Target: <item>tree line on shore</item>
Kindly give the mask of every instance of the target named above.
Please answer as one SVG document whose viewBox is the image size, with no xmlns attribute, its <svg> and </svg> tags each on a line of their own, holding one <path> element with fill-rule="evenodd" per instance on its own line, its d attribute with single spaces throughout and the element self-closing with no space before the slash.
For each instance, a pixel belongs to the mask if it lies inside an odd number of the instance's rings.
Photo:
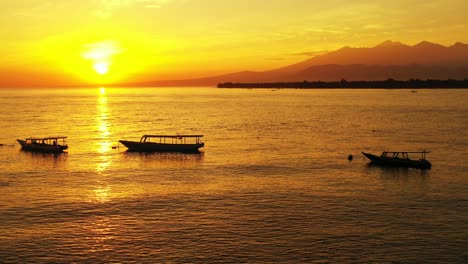
<svg viewBox="0 0 468 264">
<path fill-rule="evenodd" d="M 424 80 L 417 79 L 399 80 L 390 79 L 377 81 L 348 81 L 344 79 L 338 81 L 331 81 L 329 82 L 319 81 L 287 82 L 276 82 L 254 83 L 228 82 L 220 83 L 216 86 L 219 88 L 293 88 L 302 89 L 325 88 L 339 88 L 343 89 L 352 88 L 388 88 L 399 89 L 410 88 L 414 89 L 421 88 L 468 88 L 468 79 L 460 80 L 454 80 L 450 79 L 446 80 L 434 80 L 430 79 Z"/>
</svg>

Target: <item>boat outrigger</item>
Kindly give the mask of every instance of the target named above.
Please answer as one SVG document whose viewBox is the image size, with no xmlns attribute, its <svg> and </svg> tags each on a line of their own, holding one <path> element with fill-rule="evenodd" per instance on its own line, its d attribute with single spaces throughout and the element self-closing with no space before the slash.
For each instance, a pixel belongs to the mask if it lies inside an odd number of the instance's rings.
<svg viewBox="0 0 468 264">
<path fill-rule="evenodd" d="M 127 151 L 140 152 L 181 152 L 188 153 L 199 152 L 199 148 L 205 147 L 202 139 L 203 135 L 143 135 L 139 142 L 135 141 L 119 140 L 119 142 L 129 149 Z"/>
<path fill-rule="evenodd" d="M 385 151 L 379 156 L 368 153 L 362 152 L 362 154 L 372 161 L 371 162 L 379 165 L 390 166 L 409 167 L 413 168 L 426 169 L 430 169 L 432 165 L 426 158 L 426 154 L 431 152 L 423 150 L 425 151 L 413 152 L 397 152 Z M 418 160 L 410 159 L 408 154 L 420 154 L 421 158 Z"/>
<path fill-rule="evenodd" d="M 34 138 L 36 137 L 26 138 L 25 140 L 17 139 L 18 142 L 21 146 L 23 150 L 38 152 L 51 153 L 60 153 L 69 148 L 65 141 L 65 139 L 68 137 L 60 136 L 58 137 Z"/>
</svg>

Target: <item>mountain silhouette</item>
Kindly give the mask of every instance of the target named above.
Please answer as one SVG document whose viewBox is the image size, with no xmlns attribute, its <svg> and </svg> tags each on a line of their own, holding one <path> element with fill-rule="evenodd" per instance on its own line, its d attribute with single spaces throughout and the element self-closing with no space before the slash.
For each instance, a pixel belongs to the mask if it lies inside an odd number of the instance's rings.
<svg viewBox="0 0 468 264">
<path fill-rule="evenodd" d="M 342 79 L 351 80 L 383 80 L 391 78 L 396 79 L 464 79 L 468 78 L 468 45 L 458 42 L 451 46 L 447 47 L 439 44 L 423 41 L 413 46 L 406 45 L 402 43 L 388 40 L 376 46 L 369 48 L 353 48 L 348 46 L 287 66 L 263 72 L 246 71 L 211 77 L 186 80 L 153 81 L 142 83 L 134 83 L 129 85 L 164 86 L 178 86 L 182 85 L 189 86 L 212 86 L 222 82 L 279 82 L 314 81 L 334 81 Z"/>
</svg>

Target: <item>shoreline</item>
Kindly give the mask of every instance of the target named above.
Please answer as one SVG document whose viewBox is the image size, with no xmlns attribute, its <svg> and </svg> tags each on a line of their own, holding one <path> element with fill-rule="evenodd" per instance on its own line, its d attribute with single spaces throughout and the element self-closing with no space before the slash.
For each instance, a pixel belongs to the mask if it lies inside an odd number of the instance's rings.
<svg viewBox="0 0 468 264">
<path fill-rule="evenodd" d="M 460 80 L 423 80 L 413 79 L 405 81 L 399 80 L 390 79 L 382 81 L 346 81 L 346 80 L 326 82 L 319 81 L 287 82 L 276 82 L 254 83 L 245 83 L 239 82 L 235 83 L 231 82 L 219 83 L 216 88 L 237 88 L 260 89 L 337 89 L 468 89 L 468 79 Z"/>
</svg>

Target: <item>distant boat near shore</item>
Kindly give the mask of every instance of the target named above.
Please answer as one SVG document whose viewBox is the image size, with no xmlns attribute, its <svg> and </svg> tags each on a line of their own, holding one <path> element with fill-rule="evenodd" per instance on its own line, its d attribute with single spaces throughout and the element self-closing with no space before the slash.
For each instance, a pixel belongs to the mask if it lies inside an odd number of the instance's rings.
<svg viewBox="0 0 468 264">
<path fill-rule="evenodd" d="M 368 158 L 372 163 L 385 166 L 407 167 L 423 169 L 431 169 L 432 165 L 425 157 L 429 151 L 412 152 L 395 152 L 385 151 L 379 156 L 368 153 L 362 152 L 362 154 Z M 422 157 L 418 160 L 410 159 L 408 154 L 420 154 Z"/>
<path fill-rule="evenodd" d="M 143 135 L 139 141 L 118 140 L 119 142 L 129 149 L 127 151 L 138 152 L 173 152 L 194 153 L 199 152 L 200 148 L 204 147 L 202 140 L 203 135 Z"/>
<path fill-rule="evenodd" d="M 24 139 L 26 140 L 16 139 L 21 146 L 23 150 L 36 152 L 51 153 L 60 153 L 67 149 L 68 149 L 68 145 L 64 142 L 67 137 L 61 136 L 57 137 L 53 137 L 39 138 L 34 137 Z"/>
</svg>

